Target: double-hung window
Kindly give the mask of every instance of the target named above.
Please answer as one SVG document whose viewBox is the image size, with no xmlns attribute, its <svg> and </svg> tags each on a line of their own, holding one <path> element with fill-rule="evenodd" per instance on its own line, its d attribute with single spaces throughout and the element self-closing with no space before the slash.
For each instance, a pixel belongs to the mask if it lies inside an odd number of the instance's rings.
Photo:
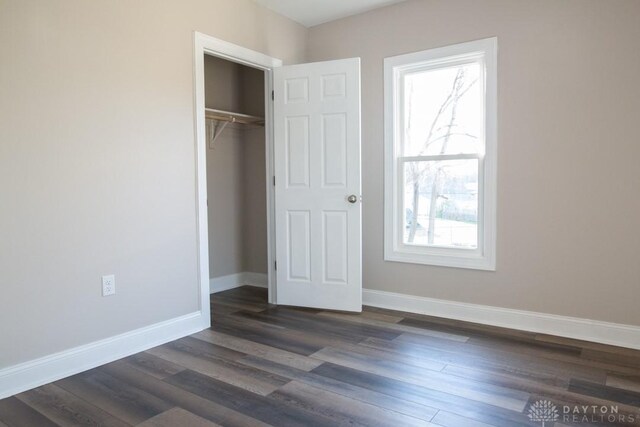
<svg viewBox="0 0 640 427">
<path fill-rule="evenodd" d="M 385 260 L 495 271 L 497 149 L 496 132 L 496 84 L 497 40 L 492 38 L 393 57 L 385 59 Z"/>
</svg>

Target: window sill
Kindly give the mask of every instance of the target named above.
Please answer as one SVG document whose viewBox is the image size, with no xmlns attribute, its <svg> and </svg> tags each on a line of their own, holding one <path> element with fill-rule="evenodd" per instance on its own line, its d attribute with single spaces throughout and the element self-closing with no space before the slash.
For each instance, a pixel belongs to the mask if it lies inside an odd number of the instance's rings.
<svg viewBox="0 0 640 427">
<path fill-rule="evenodd" d="M 386 250 L 384 258 L 385 261 L 409 263 L 445 267 L 471 269 L 489 271 L 496 271 L 495 259 L 485 256 L 460 256 L 428 254 L 393 251 Z"/>
</svg>

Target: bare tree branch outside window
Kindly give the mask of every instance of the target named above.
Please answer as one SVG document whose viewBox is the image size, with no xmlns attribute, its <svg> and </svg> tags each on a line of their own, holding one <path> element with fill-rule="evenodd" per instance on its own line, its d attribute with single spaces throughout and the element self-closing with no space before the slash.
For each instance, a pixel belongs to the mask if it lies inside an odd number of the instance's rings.
<svg viewBox="0 0 640 427">
<path fill-rule="evenodd" d="M 457 116 L 459 103 L 466 93 L 477 83 L 477 79 L 470 81 L 466 68 L 463 66 L 458 69 L 448 94 L 441 104 L 430 125 L 427 136 L 418 155 L 421 156 L 426 154 L 430 148 L 434 148 L 441 144 L 439 154 L 445 154 L 452 135 L 474 139 L 478 137 L 458 129 Z M 427 162 L 427 167 L 420 167 L 419 162 L 409 162 L 406 184 L 412 186 L 412 208 L 406 222 L 409 228 L 407 243 L 413 243 L 419 226 L 420 207 L 420 195 L 423 191 L 423 187 L 427 184 L 428 177 L 432 177 L 428 218 L 427 243 L 433 246 L 435 234 L 435 224 L 439 199 L 443 197 L 442 192 L 442 185 L 447 174 L 447 166 L 434 162 Z M 408 128 L 413 125 L 413 120 L 420 120 L 412 114 L 411 108 L 413 93 L 413 87 L 411 83 L 407 87 L 407 94 L 409 98 L 407 114 L 409 119 Z"/>
</svg>

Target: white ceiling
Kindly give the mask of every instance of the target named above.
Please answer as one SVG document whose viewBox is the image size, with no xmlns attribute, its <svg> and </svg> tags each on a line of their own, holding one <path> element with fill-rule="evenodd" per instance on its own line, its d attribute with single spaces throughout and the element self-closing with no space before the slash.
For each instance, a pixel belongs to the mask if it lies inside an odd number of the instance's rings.
<svg viewBox="0 0 640 427">
<path fill-rule="evenodd" d="M 405 0 L 254 0 L 258 3 L 307 27 L 313 26 L 348 16 L 357 14 L 374 9 L 403 1 Z"/>
</svg>

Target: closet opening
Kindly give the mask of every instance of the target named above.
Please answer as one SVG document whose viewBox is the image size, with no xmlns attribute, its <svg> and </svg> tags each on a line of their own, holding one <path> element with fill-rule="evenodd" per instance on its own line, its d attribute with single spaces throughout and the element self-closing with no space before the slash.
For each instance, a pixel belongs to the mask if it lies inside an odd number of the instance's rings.
<svg viewBox="0 0 640 427">
<path fill-rule="evenodd" d="M 266 96 L 270 80 L 270 70 L 256 68 L 216 56 L 204 54 L 204 98 L 206 134 L 206 178 L 210 293 L 215 293 L 245 285 L 269 288 L 270 264 L 270 196 L 270 153 L 268 131 L 269 101 Z"/>
</svg>

